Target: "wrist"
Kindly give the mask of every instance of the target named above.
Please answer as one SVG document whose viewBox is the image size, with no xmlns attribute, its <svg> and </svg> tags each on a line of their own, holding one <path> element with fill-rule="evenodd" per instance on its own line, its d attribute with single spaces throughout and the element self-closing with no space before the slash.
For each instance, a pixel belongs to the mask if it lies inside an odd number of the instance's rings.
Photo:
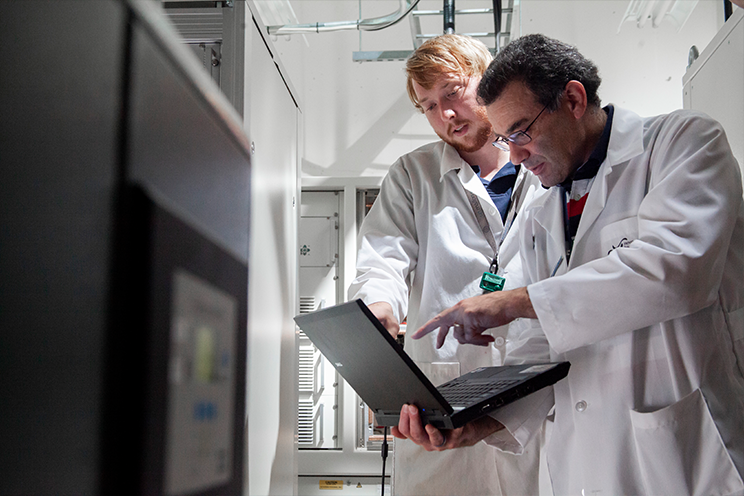
<svg viewBox="0 0 744 496">
<path fill-rule="evenodd" d="M 512 305 L 509 306 L 512 319 L 521 318 L 527 318 L 536 319 L 537 317 L 528 292 L 527 287 L 523 287 L 512 290 Z"/>
</svg>

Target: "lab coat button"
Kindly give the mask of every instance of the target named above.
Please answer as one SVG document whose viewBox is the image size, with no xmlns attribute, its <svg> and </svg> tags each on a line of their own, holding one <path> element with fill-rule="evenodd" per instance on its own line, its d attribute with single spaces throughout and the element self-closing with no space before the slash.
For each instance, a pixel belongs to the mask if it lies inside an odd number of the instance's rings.
<svg viewBox="0 0 744 496">
<path fill-rule="evenodd" d="M 496 210 L 492 208 L 490 210 L 490 215 L 492 215 L 492 216 L 496 214 Z"/>
<path fill-rule="evenodd" d="M 576 403 L 575 408 L 578 412 L 582 412 L 586 410 L 587 406 L 587 403 L 583 400 Z"/>
</svg>

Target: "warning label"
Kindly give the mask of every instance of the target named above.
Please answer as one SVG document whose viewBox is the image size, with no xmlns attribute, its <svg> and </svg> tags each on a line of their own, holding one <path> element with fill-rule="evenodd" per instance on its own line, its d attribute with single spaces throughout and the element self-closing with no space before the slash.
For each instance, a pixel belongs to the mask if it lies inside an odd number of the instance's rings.
<svg viewBox="0 0 744 496">
<path fill-rule="evenodd" d="M 319 489 L 331 489 L 342 490 L 344 484 L 343 480 L 319 480 Z"/>
</svg>

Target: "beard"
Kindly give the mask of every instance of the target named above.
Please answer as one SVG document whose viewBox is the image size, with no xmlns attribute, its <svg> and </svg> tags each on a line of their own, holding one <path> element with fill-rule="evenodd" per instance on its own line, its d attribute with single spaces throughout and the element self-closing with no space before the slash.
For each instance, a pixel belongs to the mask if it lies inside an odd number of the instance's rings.
<svg viewBox="0 0 744 496">
<path fill-rule="evenodd" d="M 465 142 L 459 142 L 440 135 L 439 136 L 442 140 L 453 147 L 459 152 L 471 153 L 479 150 L 488 143 L 492 135 L 492 128 L 488 119 L 485 107 L 479 107 L 474 111 L 479 119 L 472 122 L 472 126 L 476 127 L 475 133 L 469 141 Z"/>
</svg>

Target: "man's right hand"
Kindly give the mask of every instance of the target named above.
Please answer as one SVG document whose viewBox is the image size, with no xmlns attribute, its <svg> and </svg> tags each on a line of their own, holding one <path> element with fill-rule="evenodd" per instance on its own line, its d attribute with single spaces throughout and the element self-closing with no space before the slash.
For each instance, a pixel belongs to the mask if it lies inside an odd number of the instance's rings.
<svg viewBox="0 0 744 496">
<path fill-rule="evenodd" d="M 487 346 L 495 340 L 494 336 L 483 333 L 489 329 L 505 325 L 519 317 L 536 319 L 537 317 L 526 287 L 522 287 L 513 290 L 497 291 L 468 298 L 441 312 L 412 334 L 412 339 L 418 339 L 438 329 L 436 348 L 441 348 L 450 330 L 453 329 L 453 335 L 460 344 L 472 344 L 482 346 Z"/>
<path fill-rule="evenodd" d="M 501 423 L 487 415 L 472 421 L 462 427 L 452 430 L 440 430 L 430 424 L 424 425 L 418 408 L 413 405 L 403 405 L 400 415 L 399 424 L 391 429 L 392 435 L 400 439 L 409 439 L 423 448 L 427 451 L 440 451 L 474 445 L 491 434 L 504 428 Z"/>
<path fill-rule="evenodd" d="M 394 338 L 396 338 L 400 330 L 400 325 L 394 315 L 392 307 L 388 302 L 376 302 L 368 305 L 368 308 L 383 325 Z"/>
</svg>

